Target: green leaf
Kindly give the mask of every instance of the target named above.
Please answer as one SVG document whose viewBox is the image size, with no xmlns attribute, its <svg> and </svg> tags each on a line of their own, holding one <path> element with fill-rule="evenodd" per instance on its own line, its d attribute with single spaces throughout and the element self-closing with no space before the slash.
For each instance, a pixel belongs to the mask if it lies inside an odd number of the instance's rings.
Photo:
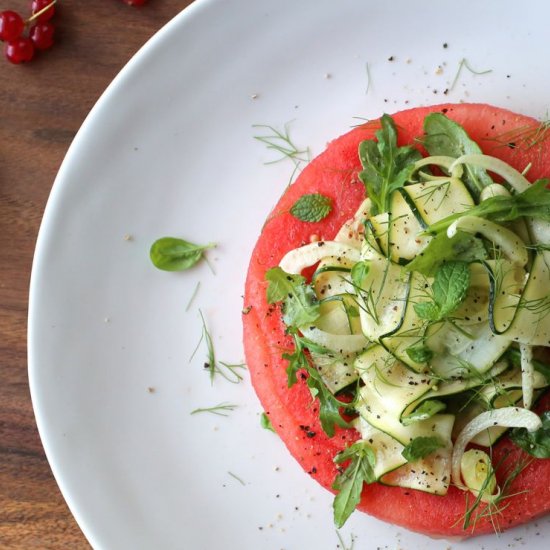
<svg viewBox="0 0 550 550">
<path fill-rule="evenodd" d="M 434 399 L 425 401 L 416 409 L 409 415 L 401 419 L 403 425 L 407 426 L 419 421 L 427 419 L 447 408 L 444 402 Z"/>
<path fill-rule="evenodd" d="M 197 245 L 189 242 L 182 239 L 170 237 L 165 237 L 159 239 L 154 242 L 150 249 L 150 258 L 155 267 L 162 270 L 169 271 L 182 271 L 188 269 L 196 264 L 201 258 L 205 250 L 216 246 L 213 242 L 206 245 Z"/>
<path fill-rule="evenodd" d="M 457 158 L 466 154 L 481 154 L 482 152 L 477 143 L 472 140 L 461 126 L 441 113 L 431 113 L 424 118 L 424 128 L 425 134 L 422 139 L 422 143 L 429 153 L 434 156 L 442 155 Z M 465 165 L 464 170 L 463 180 L 474 197 L 478 197 L 482 189 L 494 182 L 484 169 L 478 167 Z"/>
<path fill-rule="evenodd" d="M 392 192 L 401 187 L 410 179 L 414 168 L 414 163 L 421 158 L 420 152 L 411 146 L 397 147 L 397 131 L 394 120 L 386 114 L 381 117 L 381 129 L 375 133 L 377 141 L 367 139 L 359 144 L 359 155 L 363 168 L 359 175 L 372 202 L 371 215 L 387 212 L 389 208 L 389 200 Z"/>
<path fill-rule="evenodd" d="M 368 274 L 370 270 L 370 263 L 366 261 L 362 260 L 354 264 L 352 268 L 350 273 L 351 279 L 353 283 L 356 287 L 362 288 L 363 282 L 365 278 Z"/>
<path fill-rule="evenodd" d="M 298 336 L 294 334 L 295 346 L 293 353 L 283 353 L 282 358 L 288 361 L 288 365 L 286 369 L 287 379 L 287 387 L 290 388 L 297 382 L 297 374 L 299 370 L 305 369 L 307 370 L 310 365 L 308 360 L 304 352 L 304 348 Z"/>
<path fill-rule="evenodd" d="M 467 262 L 453 261 L 441 265 L 436 273 L 432 287 L 434 299 L 440 309 L 440 318 L 445 318 L 455 311 L 465 298 L 470 284 L 470 270 Z"/>
<path fill-rule="evenodd" d="M 537 458 L 550 458 L 550 411 L 546 411 L 541 415 L 542 425 L 539 429 L 534 432 L 530 432 L 523 428 L 515 428 L 511 430 L 510 437 L 513 442 L 529 454 Z"/>
<path fill-rule="evenodd" d="M 262 412 L 260 418 L 260 424 L 262 428 L 270 431 L 275 432 L 275 430 L 268 416 L 265 412 Z"/>
<path fill-rule="evenodd" d="M 405 350 L 410 359 L 418 363 L 423 363 L 428 362 L 432 359 L 433 355 L 433 351 L 424 345 L 418 345 L 416 346 L 410 346 Z"/>
<path fill-rule="evenodd" d="M 296 218 L 302 221 L 309 222 L 318 222 L 324 219 L 332 211 L 332 202 L 330 198 L 321 194 L 316 193 L 314 194 L 305 194 L 298 199 L 290 209 L 290 213 Z"/>
<path fill-rule="evenodd" d="M 364 483 L 372 483 L 376 481 L 374 473 L 374 468 L 376 460 L 373 450 L 363 441 L 358 441 L 340 453 L 338 453 L 334 459 L 335 463 L 340 464 L 350 459 L 350 462 L 346 469 L 336 477 L 332 488 L 339 491 L 333 502 L 334 523 L 340 529 L 355 509 L 360 500 Z"/>
<path fill-rule="evenodd" d="M 335 425 L 345 428 L 350 426 L 342 417 L 340 413 L 340 408 L 345 405 L 332 394 L 322 379 L 318 371 L 313 367 L 309 366 L 307 370 L 309 375 L 307 380 L 307 384 L 313 397 L 318 399 L 319 403 L 319 416 L 321 424 L 323 430 L 329 437 L 333 437 L 335 432 Z"/>
<path fill-rule="evenodd" d="M 499 223 L 512 221 L 524 216 L 543 220 L 550 221 L 550 191 L 547 187 L 549 179 L 538 179 L 523 192 L 511 196 L 498 195 L 488 198 L 477 205 L 464 212 L 451 215 L 429 226 L 425 233 L 437 234 L 445 231 L 455 221 L 465 215 L 480 217 Z"/>
<path fill-rule="evenodd" d="M 440 448 L 445 447 L 445 443 L 438 437 L 434 436 L 435 437 L 418 437 L 412 440 L 402 451 L 402 456 L 409 462 L 414 462 L 427 456 Z"/>
<path fill-rule="evenodd" d="M 420 318 L 432 322 L 436 322 L 444 319 L 448 317 L 455 311 L 465 298 L 470 284 L 470 271 L 467 262 L 454 261 L 440 265 L 435 274 L 434 281 L 431 288 L 433 297 L 432 301 L 419 302 L 413 305 L 415 311 Z"/>
<path fill-rule="evenodd" d="M 432 238 L 424 250 L 417 255 L 405 268 L 408 271 L 416 271 L 426 276 L 433 276 L 439 266 L 443 263 L 452 260 L 459 260 L 469 262 L 476 260 L 486 259 L 488 255 L 482 240 L 470 234 L 460 231 L 458 231 L 452 238 L 448 238 L 445 232 L 439 233 Z"/>
<path fill-rule="evenodd" d="M 420 318 L 425 320 L 434 322 L 440 320 L 440 309 L 436 303 L 432 302 L 420 302 L 413 305 L 413 307 L 416 313 Z"/>
<path fill-rule="evenodd" d="M 265 277 L 269 282 L 267 290 L 267 299 L 268 303 L 274 303 L 279 301 L 283 301 L 283 320 L 287 326 L 292 326 L 297 327 L 312 323 L 320 316 L 320 307 L 315 292 L 312 287 L 307 284 L 304 277 L 286 273 L 278 266 L 267 271 Z"/>
</svg>

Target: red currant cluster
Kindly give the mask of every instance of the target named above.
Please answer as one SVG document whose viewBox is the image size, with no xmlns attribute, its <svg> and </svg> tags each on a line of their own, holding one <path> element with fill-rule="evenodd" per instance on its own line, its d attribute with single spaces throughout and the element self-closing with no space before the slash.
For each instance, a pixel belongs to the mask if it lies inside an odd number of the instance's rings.
<svg viewBox="0 0 550 550">
<path fill-rule="evenodd" d="M 27 20 L 23 19 L 19 13 L 11 10 L 0 11 L 0 40 L 6 42 L 5 55 L 10 62 L 17 64 L 28 62 L 32 60 L 36 50 L 45 50 L 53 46 L 55 28 L 50 20 L 55 12 L 55 4 L 58 0 L 32 0 L 31 7 L 31 15 Z M 121 0 L 127 4 L 133 6 L 141 6 L 148 0 Z M 25 28 L 28 28 L 28 33 L 24 36 Z"/>
<path fill-rule="evenodd" d="M 45 50 L 53 46 L 55 28 L 50 20 L 54 14 L 56 0 L 32 0 L 31 7 L 31 16 L 25 21 L 20 14 L 14 11 L 8 10 L 0 12 L 0 40 L 6 42 L 5 55 L 10 62 L 17 64 L 32 61 L 36 50 Z M 28 28 L 28 33 L 24 36 L 25 28 Z"/>
</svg>

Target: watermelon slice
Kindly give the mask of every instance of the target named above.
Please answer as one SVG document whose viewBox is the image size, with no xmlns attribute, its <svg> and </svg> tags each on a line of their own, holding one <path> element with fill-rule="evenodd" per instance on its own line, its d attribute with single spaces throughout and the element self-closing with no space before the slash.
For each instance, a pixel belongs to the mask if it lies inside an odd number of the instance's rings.
<svg viewBox="0 0 550 550">
<path fill-rule="evenodd" d="M 317 408 L 303 378 L 289 390 L 285 370 L 287 363 L 281 356 L 283 348 L 292 349 L 291 340 L 285 334 L 279 308 L 267 304 L 265 272 L 277 265 L 286 252 L 309 242 L 313 236 L 328 240 L 333 238 L 343 223 L 353 215 L 364 196 L 364 186 L 356 179 L 361 168 L 357 152 L 361 140 L 374 138 L 374 132 L 381 126 L 375 121 L 356 128 L 330 143 L 325 151 L 307 166 L 298 179 L 285 193 L 267 220 L 252 255 L 247 278 L 243 315 L 245 352 L 254 388 L 276 431 L 303 469 L 330 491 L 337 472 L 333 457 L 359 437 L 354 429 L 337 428 L 334 436 L 329 439 L 320 426 Z M 479 511 L 474 527 L 463 529 L 463 520 L 467 507 L 467 493 L 451 486 L 446 496 L 438 496 L 414 490 L 385 486 L 377 483 L 365 485 L 358 509 L 383 520 L 432 536 L 469 536 L 487 533 L 521 524 L 550 511 L 550 459 L 534 459 L 524 468 L 508 489 L 513 496 L 502 502 L 502 510 L 497 514 L 483 516 Z M 392 116 L 399 130 L 399 145 L 414 143 L 415 138 L 421 136 L 424 118 L 429 112 L 439 111 L 461 124 L 486 153 L 502 159 L 521 171 L 531 162 L 530 180 L 550 175 L 550 143 L 540 139 L 540 123 L 533 119 L 491 106 L 479 104 L 448 104 L 402 111 Z M 333 205 L 331 213 L 319 223 L 302 222 L 290 215 L 289 210 L 299 197 L 308 193 L 320 193 L 331 198 Z M 502 463 L 496 475 L 500 486 L 505 474 L 528 456 L 512 444 L 508 438 L 503 438 L 493 449 L 493 464 Z M 550 409 L 550 393 L 539 400 L 538 411 Z"/>
</svg>

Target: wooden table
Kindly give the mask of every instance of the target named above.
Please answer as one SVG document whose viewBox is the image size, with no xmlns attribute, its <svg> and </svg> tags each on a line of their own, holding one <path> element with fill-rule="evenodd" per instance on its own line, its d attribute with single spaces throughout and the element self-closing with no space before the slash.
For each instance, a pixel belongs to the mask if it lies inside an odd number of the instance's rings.
<svg viewBox="0 0 550 550">
<path fill-rule="evenodd" d="M 46 201 L 57 171 L 74 136 L 89 111 L 108 84 L 136 51 L 162 26 L 192 1 L 188 0 L 150 0 L 142 7 L 131 7 L 118 0 L 95 0 L 91 2 L 58 0 L 55 22 L 57 31 L 56 42 L 52 49 L 41 53 L 28 65 L 13 65 L 0 58 L 0 549 L 78 549 L 90 547 L 67 508 L 49 468 L 36 427 L 28 388 L 26 342 L 28 287 L 35 242 Z M 27 14 L 31 0 L 0 0 L 0 10 L 11 9 Z"/>
</svg>

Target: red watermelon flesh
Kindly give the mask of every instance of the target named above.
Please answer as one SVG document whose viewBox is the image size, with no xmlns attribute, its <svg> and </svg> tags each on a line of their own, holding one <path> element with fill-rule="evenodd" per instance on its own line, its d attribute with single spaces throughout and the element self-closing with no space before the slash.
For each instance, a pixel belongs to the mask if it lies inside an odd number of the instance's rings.
<svg viewBox="0 0 550 550">
<path fill-rule="evenodd" d="M 372 139 L 379 124 L 375 121 L 356 128 L 330 143 L 325 151 L 308 165 L 297 180 L 285 193 L 268 218 L 252 255 L 246 283 L 243 320 L 245 353 L 254 388 L 276 431 L 301 466 L 329 491 L 337 473 L 332 457 L 359 437 L 354 429 L 338 429 L 331 439 L 323 432 L 318 419 L 318 411 L 303 378 L 289 390 L 287 386 L 286 361 L 281 358 L 282 350 L 292 348 L 292 343 L 285 334 L 279 308 L 267 303 L 265 274 L 268 269 L 277 265 L 286 252 L 309 242 L 312 236 L 331 240 L 346 220 L 352 217 L 364 197 L 364 187 L 357 177 L 361 167 L 357 152 L 359 143 L 365 139 Z M 375 484 L 365 485 L 359 509 L 380 519 L 433 536 L 467 536 L 487 533 L 521 524 L 550 511 L 550 459 L 534 459 L 519 475 L 509 489 L 509 494 L 521 493 L 502 502 L 504 509 L 493 517 L 479 517 L 473 529 L 464 530 L 461 521 L 466 509 L 466 493 L 451 486 L 447 495 L 442 497 L 413 490 Z M 502 159 L 521 171 L 532 162 L 528 175 L 531 180 L 550 175 L 550 142 L 537 139 L 542 135 L 527 129 L 539 127 L 536 120 L 488 105 L 476 104 L 448 104 L 407 110 L 392 115 L 399 130 L 399 145 L 414 143 L 414 138 L 421 137 L 424 118 L 428 113 L 438 111 L 461 124 L 486 153 Z M 298 198 L 307 193 L 320 193 L 333 199 L 333 211 L 319 223 L 302 222 L 290 215 L 288 211 Z M 514 446 L 506 437 L 493 448 L 493 463 L 497 464 L 510 451 L 497 476 L 502 484 L 502 475 L 528 456 Z M 550 406 L 550 393 L 539 401 L 539 410 L 548 410 Z M 522 142 L 522 137 L 534 139 L 535 143 Z"/>
</svg>

